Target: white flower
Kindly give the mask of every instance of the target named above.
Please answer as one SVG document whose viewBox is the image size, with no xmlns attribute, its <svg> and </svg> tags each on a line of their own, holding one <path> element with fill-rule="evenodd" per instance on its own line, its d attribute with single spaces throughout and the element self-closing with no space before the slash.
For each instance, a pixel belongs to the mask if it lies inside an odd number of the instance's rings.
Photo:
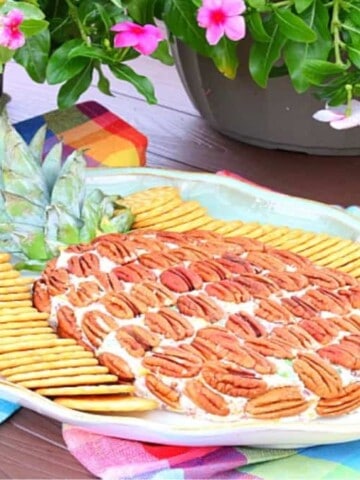
<svg viewBox="0 0 360 480">
<path fill-rule="evenodd" d="M 360 101 L 352 100 L 350 106 L 351 113 L 349 114 L 346 113 L 349 107 L 348 105 L 342 105 L 335 107 L 330 107 L 326 106 L 326 108 L 318 111 L 313 115 L 313 118 L 319 121 L 324 122 L 330 122 L 330 126 L 335 129 L 340 130 L 352 128 L 360 125 Z"/>
</svg>

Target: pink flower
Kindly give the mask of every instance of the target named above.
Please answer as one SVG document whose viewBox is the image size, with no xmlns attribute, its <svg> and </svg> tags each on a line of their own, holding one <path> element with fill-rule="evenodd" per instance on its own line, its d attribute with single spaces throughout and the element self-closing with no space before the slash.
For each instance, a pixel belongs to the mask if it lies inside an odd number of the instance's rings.
<svg viewBox="0 0 360 480">
<path fill-rule="evenodd" d="M 8 48 L 12 50 L 15 50 L 22 47 L 25 43 L 25 38 L 24 34 L 20 31 L 19 27 L 22 23 L 24 19 L 24 15 L 21 11 L 17 9 L 13 9 L 5 16 L 0 19 L 0 45 Z"/>
<path fill-rule="evenodd" d="M 360 101 L 352 100 L 350 104 L 350 108 L 351 112 L 347 114 L 348 105 L 341 105 L 337 107 L 330 107 L 326 106 L 326 108 L 318 111 L 313 116 L 313 118 L 319 121 L 324 122 L 329 122 L 331 127 L 335 129 L 340 130 L 352 128 L 360 125 Z"/>
<path fill-rule="evenodd" d="M 198 9 L 197 20 L 199 26 L 206 29 L 206 39 L 210 45 L 216 45 L 224 35 L 231 40 L 236 41 L 240 40 L 245 37 L 246 31 L 246 27 L 244 17 L 240 15 L 245 12 L 246 8 L 245 4 L 243 0 L 202 0 L 202 6 Z"/>
<path fill-rule="evenodd" d="M 133 47 L 135 50 L 144 55 L 150 55 L 156 50 L 159 42 L 164 39 L 164 35 L 159 28 L 153 25 L 149 24 L 143 26 L 129 21 L 125 21 L 114 25 L 111 29 L 112 31 L 119 32 L 115 35 L 114 46 L 118 48 L 127 47 Z"/>
</svg>

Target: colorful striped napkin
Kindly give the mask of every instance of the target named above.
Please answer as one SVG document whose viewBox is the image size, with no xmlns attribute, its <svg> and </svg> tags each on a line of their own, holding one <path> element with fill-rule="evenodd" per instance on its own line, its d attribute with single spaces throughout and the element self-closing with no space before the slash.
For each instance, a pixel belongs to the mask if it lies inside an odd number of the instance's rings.
<svg viewBox="0 0 360 480">
<path fill-rule="evenodd" d="M 48 127 L 45 145 L 45 154 L 49 151 L 53 145 L 61 140 L 65 143 L 64 156 L 68 155 L 76 149 L 84 149 L 88 167 L 106 166 L 111 167 L 129 167 L 144 166 L 146 161 L 147 137 L 113 113 L 98 103 L 89 101 L 64 110 L 57 110 L 26 120 L 15 125 L 16 129 L 28 143 L 37 130 L 46 123 Z"/>
</svg>

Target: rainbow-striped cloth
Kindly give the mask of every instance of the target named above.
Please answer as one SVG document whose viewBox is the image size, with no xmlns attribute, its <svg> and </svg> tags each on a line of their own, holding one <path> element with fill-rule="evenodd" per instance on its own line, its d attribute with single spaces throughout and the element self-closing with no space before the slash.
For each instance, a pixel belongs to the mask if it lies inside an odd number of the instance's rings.
<svg viewBox="0 0 360 480">
<path fill-rule="evenodd" d="M 16 124 L 16 129 L 28 143 L 37 130 L 46 123 L 48 127 L 45 145 L 45 154 L 49 151 L 54 144 L 61 140 L 64 144 L 64 157 L 77 149 L 84 149 L 88 167 L 129 167 L 144 166 L 146 161 L 147 137 L 116 115 L 95 101 L 88 101 L 64 110 L 55 110 Z"/>
<path fill-rule="evenodd" d="M 106 480 L 219 480 L 360 480 L 360 441 L 294 450 L 241 447 L 182 447 L 158 445 L 113 438 L 91 433 L 75 427 L 65 425 L 63 429 L 63 435 L 70 452 L 96 477 Z"/>
</svg>

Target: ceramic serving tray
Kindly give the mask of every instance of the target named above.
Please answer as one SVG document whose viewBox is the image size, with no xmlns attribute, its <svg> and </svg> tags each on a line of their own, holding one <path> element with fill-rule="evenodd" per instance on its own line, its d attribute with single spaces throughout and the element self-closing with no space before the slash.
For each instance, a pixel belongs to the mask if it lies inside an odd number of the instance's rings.
<svg viewBox="0 0 360 480">
<path fill-rule="evenodd" d="M 24 388 L 0 380 L 0 397 L 17 402 L 23 406 L 62 422 L 76 425 L 98 433 L 134 440 L 173 445 L 199 446 L 236 445 L 263 446 L 277 448 L 289 448 L 342 442 L 360 439 L 360 413 L 329 419 L 322 418 L 309 422 L 302 422 L 291 419 L 276 421 L 242 420 L 237 422 L 198 420 L 179 414 L 159 410 L 152 412 L 113 416 L 82 413 L 61 406 Z M 360 241 L 360 219 L 344 210 L 319 203 L 276 193 L 226 177 L 210 174 L 192 173 L 146 168 L 132 168 L 130 169 L 97 169 L 88 171 L 87 181 L 89 188 L 100 188 L 107 194 L 116 193 L 124 196 L 137 191 L 160 185 L 173 185 L 179 188 L 184 198 L 198 201 L 207 208 L 210 215 L 223 220 L 238 220 L 283 226 L 336 236 L 355 241 Z"/>
</svg>

